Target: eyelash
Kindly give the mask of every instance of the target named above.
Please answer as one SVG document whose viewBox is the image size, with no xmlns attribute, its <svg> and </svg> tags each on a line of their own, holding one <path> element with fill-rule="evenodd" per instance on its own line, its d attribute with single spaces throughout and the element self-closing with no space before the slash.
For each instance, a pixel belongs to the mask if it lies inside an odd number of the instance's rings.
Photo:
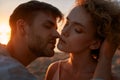
<svg viewBox="0 0 120 80">
<path fill-rule="evenodd" d="M 75 30 L 77 33 L 81 33 L 81 31 L 77 30 L 76 28 Z"/>
<path fill-rule="evenodd" d="M 75 32 L 80 33 L 82 33 L 82 30 L 77 28 L 76 27 L 75 25 L 75 30 L 74 28 Z"/>
<path fill-rule="evenodd" d="M 80 33 L 83 31 L 80 29 L 75 28 L 78 26 L 74 24 L 70 25 L 75 27 L 74 28 L 75 32 Z M 64 28 L 68 26 L 69 25 L 69 21 L 67 21 L 64 27 Z"/>
</svg>

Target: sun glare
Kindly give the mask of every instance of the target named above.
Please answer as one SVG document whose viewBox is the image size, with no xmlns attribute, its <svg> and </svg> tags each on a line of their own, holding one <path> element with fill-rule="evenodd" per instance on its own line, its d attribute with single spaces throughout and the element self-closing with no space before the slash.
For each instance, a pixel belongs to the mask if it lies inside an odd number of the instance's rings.
<svg viewBox="0 0 120 80">
<path fill-rule="evenodd" d="M 8 25 L 5 23 L 0 23 L 0 43 L 3 44 L 7 44 L 10 38 L 10 29 L 9 25 Z"/>
</svg>

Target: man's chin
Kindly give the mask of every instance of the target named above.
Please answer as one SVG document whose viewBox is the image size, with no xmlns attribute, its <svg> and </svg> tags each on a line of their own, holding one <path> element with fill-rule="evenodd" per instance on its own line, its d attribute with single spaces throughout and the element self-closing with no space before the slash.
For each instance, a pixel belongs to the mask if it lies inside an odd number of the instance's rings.
<svg viewBox="0 0 120 80">
<path fill-rule="evenodd" d="M 53 54 L 52 55 L 48 55 L 45 57 L 53 57 L 55 55 Z"/>
<path fill-rule="evenodd" d="M 47 51 L 45 52 L 43 57 L 53 57 L 55 53 L 52 49 L 51 51 Z"/>
<path fill-rule="evenodd" d="M 53 57 L 55 53 L 54 51 L 52 52 L 47 54 L 46 56 L 49 57 Z"/>
<path fill-rule="evenodd" d="M 55 53 L 53 50 L 49 50 L 48 52 L 47 50 L 42 52 L 37 52 L 36 56 L 39 57 L 53 57 Z"/>
</svg>

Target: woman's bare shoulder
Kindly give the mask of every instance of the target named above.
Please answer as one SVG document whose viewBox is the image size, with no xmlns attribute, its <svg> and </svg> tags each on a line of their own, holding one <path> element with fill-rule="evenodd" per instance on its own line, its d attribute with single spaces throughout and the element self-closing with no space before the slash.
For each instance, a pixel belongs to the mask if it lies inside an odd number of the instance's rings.
<svg viewBox="0 0 120 80">
<path fill-rule="evenodd" d="M 59 65 L 61 65 L 61 63 L 65 63 L 69 60 L 67 58 L 66 60 L 62 60 L 56 61 L 52 63 L 49 65 L 48 70 L 55 71 L 56 71 Z"/>
<path fill-rule="evenodd" d="M 57 69 L 59 62 L 60 61 L 56 61 L 52 63 L 48 66 L 47 72 L 46 70 L 45 80 L 52 80 L 53 77 Z"/>
</svg>

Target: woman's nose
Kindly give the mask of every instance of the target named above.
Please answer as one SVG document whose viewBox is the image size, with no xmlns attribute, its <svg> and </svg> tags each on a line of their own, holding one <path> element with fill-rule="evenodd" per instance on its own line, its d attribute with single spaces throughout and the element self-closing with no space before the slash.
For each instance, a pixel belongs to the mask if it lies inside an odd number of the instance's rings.
<svg viewBox="0 0 120 80">
<path fill-rule="evenodd" d="M 61 35 L 66 36 L 64 37 L 68 37 L 69 36 L 70 28 L 71 27 L 67 26 L 63 28 Z"/>
</svg>

